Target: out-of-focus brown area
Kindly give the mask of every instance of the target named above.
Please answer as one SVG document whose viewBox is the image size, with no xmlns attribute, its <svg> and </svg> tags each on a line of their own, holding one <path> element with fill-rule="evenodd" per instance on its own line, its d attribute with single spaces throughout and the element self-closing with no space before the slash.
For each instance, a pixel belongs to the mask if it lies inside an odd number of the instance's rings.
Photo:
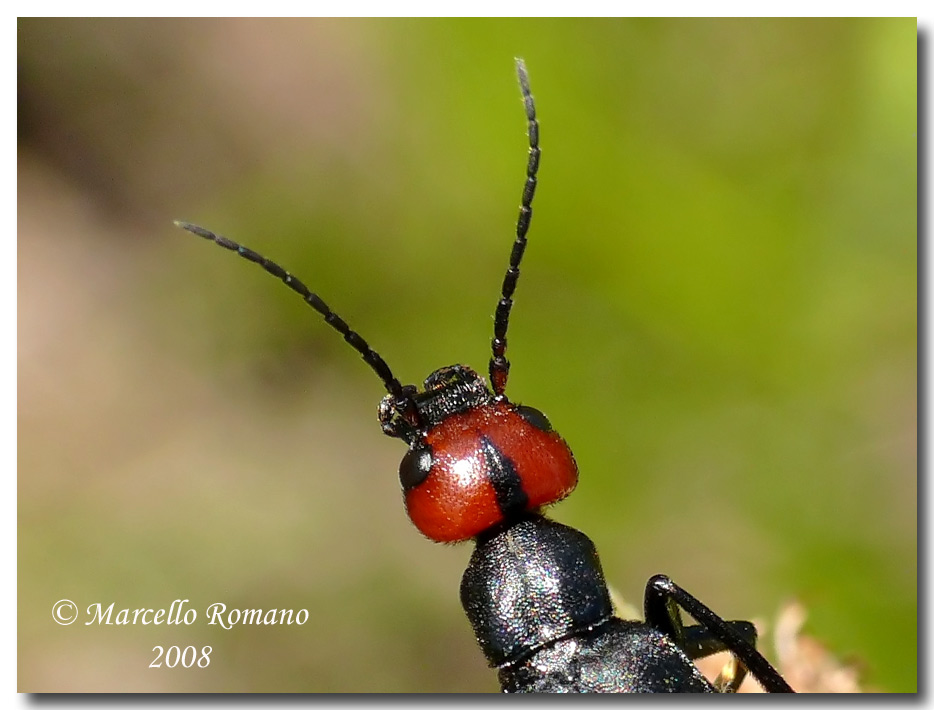
<svg viewBox="0 0 934 710">
<path fill-rule="evenodd" d="M 422 539 L 405 517 L 396 470 L 404 449 L 380 434 L 375 410 L 384 390 L 359 357 L 294 294 L 252 265 L 173 227 L 175 218 L 201 223 L 284 264 L 367 338 L 407 384 L 456 361 L 485 371 L 495 307 L 514 232 L 528 146 L 512 57 L 525 57 L 538 107 L 543 153 L 533 221 L 509 332 L 510 398 L 542 409 L 571 445 L 582 473 L 578 490 L 551 513 L 594 539 L 609 581 L 636 600 L 652 574 L 666 573 L 726 618 L 762 618 L 787 598 L 800 598 L 809 615 L 801 631 L 783 615 L 773 631 L 785 644 L 766 654 L 803 688 L 859 667 L 858 686 L 905 693 L 917 687 L 917 27 L 909 20 L 18 20 L 17 306 L 18 689 L 50 692 L 495 691 L 498 684 L 474 642 L 457 594 L 471 545 L 439 546 Z M 192 625 L 85 625 L 89 605 L 166 609 L 178 598 L 199 614 Z M 239 609 L 309 609 L 305 625 L 218 627 L 204 617 L 214 601 Z M 156 645 L 213 649 L 208 668 L 150 668 Z M 73 626 L 55 624 L 51 606 L 67 597 L 82 614 Z"/>
</svg>

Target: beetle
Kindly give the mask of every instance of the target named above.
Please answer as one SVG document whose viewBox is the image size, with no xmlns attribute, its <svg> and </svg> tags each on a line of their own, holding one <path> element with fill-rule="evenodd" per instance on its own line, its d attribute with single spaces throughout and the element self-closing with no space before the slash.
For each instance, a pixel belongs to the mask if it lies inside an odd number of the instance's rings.
<svg viewBox="0 0 934 710">
<path fill-rule="evenodd" d="M 254 262 L 299 294 L 372 368 L 388 391 L 379 404 L 378 418 L 383 432 L 408 444 L 399 471 L 406 511 L 418 531 L 436 542 L 477 542 L 461 584 L 461 601 L 485 657 L 497 669 L 503 692 L 733 692 L 749 671 L 768 692 L 794 692 L 783 678 L 755 648 L 756 630 L 749 621 L 726 621 L 663 574 L 649 579 L 644 596 L 644 622 L 616 618 L 595 546 L 584 533 L 543 516 L 543 508 L 568 496 L 577 485 L 579 472 L 571 449 L 540 410 L 512 402 L 505 396 L 510 364 L 506 357 L 508 325 L 531 218 L 541 154 L 537 116 L 524 61 L 515 61 L 528 126 L 529 152 L 515 238 L 495 313 L 488 385 L 476 371 L 459 364 L 438 369 L 426 378 L 423 388 L 401 384 L 382 357 L 316 294 L 282 267 L 249 248 L 189 222 L 175 222 L 178 226 Z M 723 650 L 731 651 L 734 660 L 713 684 L 702 675 L 692 660 Z M 698 623 L 685 626 L 680 615 L 682 608 Z"/>
</svg>

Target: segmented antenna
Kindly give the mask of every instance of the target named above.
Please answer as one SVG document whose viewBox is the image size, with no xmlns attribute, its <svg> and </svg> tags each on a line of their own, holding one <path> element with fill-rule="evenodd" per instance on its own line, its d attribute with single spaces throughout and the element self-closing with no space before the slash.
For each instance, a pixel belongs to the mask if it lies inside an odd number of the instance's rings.
<svg viewBox="0 0 934 710">
<path fill-rule="evenodd" d="M 528 122 L 529 150 L 526 182 L 523 190 L 516 231 L 516 239 L 513 245 L 509 265 L 504 278 L 501 297 L 495 310 L 494 333 L 489 371 L 494 394 L 498 397 L 504 395 L 510 365 L 505 356 L 507 342 L 506 337 L 510 313 L 513 303 L 512 297 L 519 277 L 519 266 L 527 243 L 526 236 L 532 215 L 531 205 L 535 191 L 541 151 L 539 147 L 539 126 L 536 116 L 534 100 L 531 93 L 527 69 L 522 58 L 516 58 L 516 67 L 523 101 Z"/>
<path fill-rule="evenodd" d="M 363 359 L 376 373 L 390 394 L 398 403 L 407 403 L 403 409 L 417 416 L 411 397 L 392 372 L 381 356 L 371 348 L 363 338 L 349 327 L 347 323 L 329 308 L 321 298 L 312 292 L 300 281 L 282 267 L 250 249 L 222 236 L 196 225 L 181 221 L 175 221 L 176 225 L 198 236 L 211 241 L 224 248 L 235 252 L 245 259 L 258 265 L 303 297 L 304 301 L 324 317 L 325 322 L 341 334 L 346 342 L 361 355 Z"/>
</svg>

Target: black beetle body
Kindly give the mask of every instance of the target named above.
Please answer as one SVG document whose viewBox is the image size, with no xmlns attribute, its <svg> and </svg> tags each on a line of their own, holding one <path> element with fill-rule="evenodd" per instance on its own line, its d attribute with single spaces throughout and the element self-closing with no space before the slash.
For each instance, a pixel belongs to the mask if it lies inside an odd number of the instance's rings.
<svg viewBox="0 0 934 710">
<path fill-rule="evenodd" d="M 609 594 L 595 547 L 584 533 L 538 515 L 530 515 L 480 536 L 461 584 L 461 600 L 485 656 L 498 671 L 503 692 L 646 692 L 718 692 L 690 660 L 726 647 L 699 627 L 690 627 L 692 634 L 706 637 L 707 644 L 695 644 L 693 656 L 664 630 L 670 619 L 667 608 L 655 626 L 647 608 L 647 622 L 627 621 L 614 617 Z M 755 639 L 755 629 L 747 622 L 729 622 L 733 630 Z"/>
</svg>

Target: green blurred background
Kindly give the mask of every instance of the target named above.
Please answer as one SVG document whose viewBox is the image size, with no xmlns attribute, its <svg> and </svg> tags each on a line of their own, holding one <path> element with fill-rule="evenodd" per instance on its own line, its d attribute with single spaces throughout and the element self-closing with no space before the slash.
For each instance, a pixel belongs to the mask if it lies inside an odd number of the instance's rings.
<svg viewBox="0 0 934 710">
<path fill-rule="evenodd" d="M 917 225 L 916 22 L 909 20 L 476 20 L 409 21 L 19 20 L 18 407 L 19 690 L 30 691 L 496 691 L 458 602 L 458 585 L 472 545 L 439 546 L 422 539 L 404 516 L 396 472 L 404 447 L 381 434 L 375 418 L 382 387 L 357 356 L 292 293 L 245 262 L 172 227 L 172 219 L 190 219 L 248 244 L 296 272 L 375 345 L 405 382 L 419 382 L 438 366 L 462 362 L 485 373 L 493 312 L 513 235 L 528 146 L 512 57 L 525 56 L 538 106 L 543 154 L 533 225 L 510 331 L 510 398 L 544 409 L 572 446 L 581 470 L 580 488 L 552 514 L 593 537 L 613 587 L 638 605 L 648 576 L 663 571 L 727 617 L 773 620 L 782 602 L 801 599 L 810 614 L 805 631 L 860 668 L 869 687 L 908 692 L 917 686 Z M 192 627 L 60 627 L 51 621 L 51 604 L 61 598 L 126 607 L 164 607 L 183 597 L 203 615 Z M 235 608 L 309 608 L 304 627 L 206 627 L 202 610 L 216 600 Z M 155 644 L 214 646 L 208 669 L 149 669 Z"/>
</svg>

